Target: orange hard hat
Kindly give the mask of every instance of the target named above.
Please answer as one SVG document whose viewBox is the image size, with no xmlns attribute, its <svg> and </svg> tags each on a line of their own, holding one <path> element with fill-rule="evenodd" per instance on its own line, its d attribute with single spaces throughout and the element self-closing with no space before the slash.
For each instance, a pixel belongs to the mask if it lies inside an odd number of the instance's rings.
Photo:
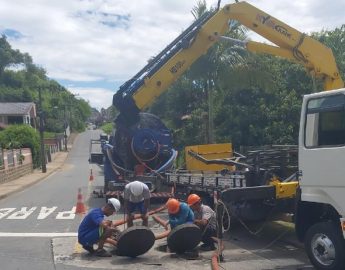
<svg viewBox="0 0 345 270">
<path fill-rule="evenodd" d="M 188 197 L 187 202 L 189 206 L 191 206 L 201 201 L 201 198 L 196 194 L 190 194 Z"/>
<path fill-rule="evenodd" d="M 169 214 L 175 214 L 179 211 L 180 207 L 180 202 L 176 199 L 171 198 L 171 199 L 168 200 L 166 204 L 168 211 Z"/>
</svg>

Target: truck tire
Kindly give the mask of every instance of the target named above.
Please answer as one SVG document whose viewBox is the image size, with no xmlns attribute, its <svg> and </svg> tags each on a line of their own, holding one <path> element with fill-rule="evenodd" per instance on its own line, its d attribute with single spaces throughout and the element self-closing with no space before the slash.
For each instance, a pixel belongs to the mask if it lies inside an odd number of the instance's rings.
<svg viewBox="0 0 345 270">
<path fill-rule="evenodd" d="M 315 224 L 309 228 L 306 234 L 305 239 L 305 248 L 309 258 L 312 263 L 316 269 L 321 270 L 340 270 L 345 269 L 344 244 L 344 240 L 341 232 L 339 226 L 332 222 L 321 222 Z"/>
</svg>

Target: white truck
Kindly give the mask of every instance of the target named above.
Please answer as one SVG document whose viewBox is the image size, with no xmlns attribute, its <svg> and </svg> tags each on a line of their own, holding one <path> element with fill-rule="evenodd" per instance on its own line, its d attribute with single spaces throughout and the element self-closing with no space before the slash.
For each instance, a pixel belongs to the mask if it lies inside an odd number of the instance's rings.
<svg viewBox="0 0 345 270">
<path fill-rule="evenodd" d="M 304 242 L 310 260 L 317 269 L 339 270 L 345 268 L 345 163 L 345 117 L 345 93 L 344 84 L 339 73 L 332 51 L 321 43 L 277 19 L 245 2 L 239 2 L 223 6 L 206 14 L 196 21 L 131 79 L 122 85 L 113 98 L 113 104 L 120 112 L 117 122 L 117 132 L 122 125 L 123 129 L 112 152 L 122 154 L 129 152 L 114 165 L 121 175 L 133 169 L 137 163 L 144 165 L 153 173 L 164 164 L 169 164 L 175 158 L 171 146 L 170 136 L 162 124 L 144 126 L 140 124 L 142 110 L 146 108 L 189 68 L 193 62 L 205 53 L 215 43 L 225 39 L 242 45 L 252 52 L 269 54 L 282 57 L 301 64 L 315 77 L 323 79 L 325 91 L 304 96 L 301 114 L 298 153 L 299 165 L 297 178 L 284 182 L 273 178 L 266 181 L 245 181 L 245 186 L 233 188 L 220 187 L 220 176 L 208 177 L 202 176 L 198 177 L 175 174 L 168 181 L 181 186 L 185 191 L 199 187 L 205 190 L 219 190 L 224 201 L 255 200 L 257 206 L 269 199 L 278 202 L 285 199 L 292 201 L 296 231 L 299 239 Z M 235 41 L 223 36 L 229 25 L 229 20 L 235 20 L 271 41 L 274 45 L 250 41 Z M 231 172 L 230 177 L 221 179 L 223 181 L 234 181 L 236 174 Z M 200 181 L 197 185 L 190 179 Z"/>
</svg>

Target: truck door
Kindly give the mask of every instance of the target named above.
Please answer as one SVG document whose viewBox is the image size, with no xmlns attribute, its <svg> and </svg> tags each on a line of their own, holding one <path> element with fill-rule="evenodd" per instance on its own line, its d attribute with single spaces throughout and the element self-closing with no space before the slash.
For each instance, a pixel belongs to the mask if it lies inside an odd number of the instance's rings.
<svg viewBox="0 0 345 270">
<path fill-rule="evenodd" d="M 301 200 L 304 201 L 324 203 L 332 205 L 341 215 L 345 216 L 345 117 L 345 89 L 308 95 L 304 97 L 301 115 L 299 141 L 299 164 L 300 174 Z"/>
</svg>

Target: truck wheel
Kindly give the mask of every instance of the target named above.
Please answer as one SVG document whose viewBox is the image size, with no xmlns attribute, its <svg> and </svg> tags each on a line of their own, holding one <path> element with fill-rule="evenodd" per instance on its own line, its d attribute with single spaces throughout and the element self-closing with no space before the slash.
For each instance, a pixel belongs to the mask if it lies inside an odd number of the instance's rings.
<svg viewBox="0 0 345 270">
<path fill-rule="evenodd" d="M 345 269 L 344 246 L 344 241 L 340 230 L 338 226 L 331 222 L 321 222 L 316 224 L 315 224 L 309 228 L 306 234 L 305 241 L 305 248 L 309 258 L 312 263 L 316 269 L 321 270 L 338 270 Z"/>
</svg>

